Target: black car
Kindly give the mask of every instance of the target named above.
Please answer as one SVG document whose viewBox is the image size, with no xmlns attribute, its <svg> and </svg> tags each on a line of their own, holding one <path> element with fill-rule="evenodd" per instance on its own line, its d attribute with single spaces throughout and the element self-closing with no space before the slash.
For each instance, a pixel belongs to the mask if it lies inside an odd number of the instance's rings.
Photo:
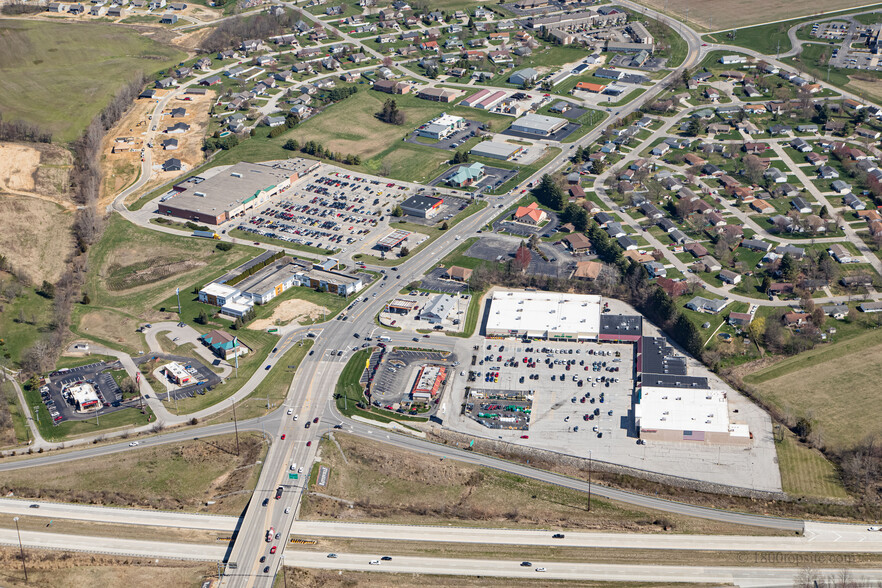
<svg viewBox="0 0 882 588">
<path fill-rule="evenodd" d="M 307 421 L 305 424 L 305 428 L 310 428 L 311 424 L 311 423 Z"/>
<path fill-rule="evenodd" d="M 269 566 L 265 566 L 263 572 L 264 574 L 265 572 L 265 574 L 269 572 Z"/>
<path fill-rule="evenodd" d="M 392 557 L 390 556 L 384 556 L 380 558 L 382 559 L 380 560 L 385 561 L 391 561 L 392 559 Z"/>
<path fill-rule="evenodd" d="M 566 536 L 565 535 L 561 533 L 557 533 L 553 535 L 552 538 L 557 539 L 562 539 Z"/>
<path fill-rule="evenodd" d="M 259 560 L 260 563 L 264 563 L 266 560 L 266 556 L 261 556 Z"/>
<path fill-rule="evenodd" d="M 341 424 L 337 424 L 332 428 L 337 429 L 342 429 L 343 427 L 343 425 Z"/>
<path fill-rule="evenodd" d="M 262 504 L 262 506 L 266 507 L 268 505 L 269 501 L 269 499 L 267 498 L 265 498 Z"/>
<path fill-rule="evenodd" d="M 532 567 L 532 563 L 528 561 L 524 561 L 519 565 L 522 567 Z"/>
</svg>

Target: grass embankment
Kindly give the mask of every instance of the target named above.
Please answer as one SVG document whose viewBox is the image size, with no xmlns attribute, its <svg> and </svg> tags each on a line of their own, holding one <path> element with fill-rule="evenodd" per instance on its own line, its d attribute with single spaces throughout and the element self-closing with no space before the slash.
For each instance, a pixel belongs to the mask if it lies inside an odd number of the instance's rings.
<svg viewBox="0 0 882 588">
<path fill-rule="evenodd" d="M 24 588 L 34 586 L 124 586 L 128 588 L 153 588 L 157 586 L 199 586 L 207 578 L 217 575 L 217 566 L 212 563 L 109 556 L 66 551 L 26 549 L 28 583 L 24 580 L 18 546 L 0 548 L 0 583 L 9 588 Z"/>
<path fill-rule="evenodd" d="M 311 495 L 305 498 L 301 512 L 303 519 L 320 520 L 342 517 L 354 521 L 378 521 L 400 524 L 449 524 L 514 528 L 577 529 L 654 533 L 764 534 L 765 530 L 641 509 L 593 496 L 589 506 L 587 494 L 495 470 L 451 460 L 439 460 L 378 442 L 344 434 L 335 434 L 346 460 L 333 442 L 323 439 L 320 451 L 321 464 L 331 468 L 327 487 L 315 487 L 315 475 L 310 478 L 311 489 L 339 498 L 355 502 L 352 510 L 345 504 Z"/>
<path fill-rule="evenodd" d="M 539 581 L 534 578 L 495 578 L 486 576 L 438 575 L 415 573 L 385 573 L 308 569 L 292 567 L 284 567 L 285 578 L 279 573 L 272 588 L 290 586 L 332 588 L 347 588 L 356 586 L 360 588 L 386 588 L 391 585 L 400 588 L 424 588 L 429 585 L 435 588 L 547 588 L 551 587 L 608 588 L 609 583 L 589 580 L 547 580 Z M 712 584 L 676 584 L 667 582 L 658 584 L 623 582 L 615 582 L 615 588 L 636 588 L 673 587 L 706 588 Z M 370 549 L 370 553 L 386 553 Z M 296 550 L 304 547 L 297 545 Z"/>
<path fill-rule="evenodd" d="M 847 499 L 848 495 L 840 479 L 835 465 L 830 462 L 818 451 L 802 444 L 788 431 L 782 431 L 776 439 L 776 445 L 778 460 L 782 481 L 782 487 L 785 492 L 795 496 Z"/>
<path fill-rule="evenodd" d="M 247 503 L 259 475 L 258 464 L 266 450 L 260 434 L 253 433 L 239 433 L 239 452 L 236 456 L 236 441 L 233 435 L 202 438 L 186 442 L 132 450 L 107 457 L 91 458 L 7 472 L 0 483 L 3 493 L 12 492 L 18 497 L 111 506 L 161 509 L 239 515 Z M 215 504 L 206 506 L 204 501 L 215 500 Z"/>
<path fill-rule="evenodd" d="M 813 421 L 815 429 L 822 431 L 825 446 L 835 451 L 853 446 L 869 435 L 882 433 L 882 409 L 875 400 L 878 388 L 874 380 L 866 376 L 866 366 L 878 364 L 882 357 L 882 332 L 870 331 L 840 343 L 819 346 L 814 349 L 786 359 L 744 377 L 744 382 L 753 387 L 763 401 L 794 417 L 806 416 Z"/>
<path fill-rule="evenodd" d="M 118 90 L 132 79 L 136 72 L 143 71 L 149 75 L 181 61 L 186 56 L 181 50 L 156 42 L 136 29 L 88 23 L 57 23 L 31 20 L 3 19 L 0 23 L 3 35 L 0 39 L 0 108 L 6 120 L 25 120 L 50 131 L 58 142 L 68 142 L 79 136 L 91 120 L 109 101 Z"/>
<path fill-rule="evenodd" d="M 236 405 L 236 419 L 242 420 L 261 416 L 276 408 L 284 402 L 293 378 L 301 362 L 313 345 L 313 339 L 304 339 L 302 345 L 295 345 L 277 360 L 270 372 L 251 394 Z M 232 406 L 214 415 L 209 422 L 213 423 L 232 421 Z"/>
<path fill-rule="evenodd" d="M 29 430 L 27 426 L 26 415 L 22 408 L 12 383 L 8 381 L 0 381 L 0 447 L 8 447 L 27 443 L 30 437 Z"/>
</svg>

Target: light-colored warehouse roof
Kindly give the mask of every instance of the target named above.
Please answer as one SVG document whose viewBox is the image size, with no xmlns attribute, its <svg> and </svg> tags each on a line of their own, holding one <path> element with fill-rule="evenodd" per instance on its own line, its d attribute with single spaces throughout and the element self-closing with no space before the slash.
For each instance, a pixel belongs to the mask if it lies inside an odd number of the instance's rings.
<svg viewBox="0 0 882 588">
<path fill-rule="evenodd" d="M 725 391 L 697 388 L 642 387 L 640 401 L 635 407 L 635 414 L 641 429 L 687 431 L 719 432 L 724 433 L 730 431 L 727 396 Z"/>
<path fill-rule="evenodd" d="M 498 333 L 502 331 L 513 331 L 533 333 L 537 336 L 548 336 L 581 334 L 594 337 L 599 333 L 601 309 L 601 297 L 596 295 L 581 295 L 549 292 L 497 291 L 493 295 L 486 329 L 488 333 Z"/>
<path fill-rule="evenodd" d="M 512 126 L 516 129 L 528 129 L 532 132 L 536 132 L 546 134 L 550 133 L 568 122 L 566 119 L 531 113 L 523 116 L 515 121 Z"/>
<path fill-rule="evenodd" d="M 509 143 L 488 141 L 479 143 L 469 151 L 471 155 L 482 156 L 494 158 L 502 158 L 507 159 L 522 148 L 522 146 Z"/>
</svg>

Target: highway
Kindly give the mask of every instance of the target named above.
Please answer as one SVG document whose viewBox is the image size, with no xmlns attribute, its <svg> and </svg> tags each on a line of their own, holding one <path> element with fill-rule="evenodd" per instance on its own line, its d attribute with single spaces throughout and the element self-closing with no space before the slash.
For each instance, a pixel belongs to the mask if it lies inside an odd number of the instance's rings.
<svg viewBox="0 0 882 588">
<path fill-rule="evenodd" d="M 522 560 L 444 558 L 393 556 L 391 561 L 382 561 L 377 565 L 371 565 L 370 561 L 378 561 L 387 553 L 337 554 L 337 558 L 328 558 L 325 552 L 288 550 L 284 559 L 284 565 L 315 569 L 360 571 L 382 573 L 411 573 L 485 577 L 503 577 L 574 580 L 649 582 L 722 583 L 748 588 L 757 587 L 791 586 L 803 567 L 809 566 L 817 572 L 833 578 L 850 560 L 845 556 L 832 555 L 817 559 L 806 555 L 784 555 L 776 556 L 789 567 L 761 567 L 765 561 L 777 557 L 773 554 L 743 554 L 738 558 L 742 566 L 693 566 L 610 564 L 546 561 L 525 557 L 532 565 L 522 566 Z M 226 550 L 226 544 L 211 545 L 111 538 L 22 531 L 21 536 L 25 550 L 42 549 L 77 551 L 125 557 L 209 561 L 219 561 Z M 850 577 L 856 581 L 882 581 L 882 569 L 851 570 Z M 0 529 L 0 545 L 19 546 L 15 529 Z"/>
<path fill-rule="evenodd" d="M 529 558 L 531 566 L 522 568 L 520 561 L 393 556 L 392 561 L 383 561 L 376 565 L 368 563 L 388 554 L 338 554 L 338 558 L 327 558 L 324 554 L 304 551 L 289 551 L 285 558 L 286 565 L 309 568 L 413 574 L 411 573 L 488 577 L 509 577 L 542 580 L 557 579 L 561 580 L 627 582 L 671 583 L 676 582 L 733 584 L 740 587 L 792 587 L 801 570 L 799 566 L 776 568 L 755 566 L 753 557 L 747 557 L 744 567 L 677 566 L 548 562 Z M 882 581 L 882 570 L 860 570 L 852 572 L 851 579 Z M 836 574 L 837 569 L 835 565 L 825 574 L 831 576 Z M 545 572 L 537 572 L 536 568 L 544 568 Z M 822 566 L 813 566 L 816 571 Z"/>
</svg>

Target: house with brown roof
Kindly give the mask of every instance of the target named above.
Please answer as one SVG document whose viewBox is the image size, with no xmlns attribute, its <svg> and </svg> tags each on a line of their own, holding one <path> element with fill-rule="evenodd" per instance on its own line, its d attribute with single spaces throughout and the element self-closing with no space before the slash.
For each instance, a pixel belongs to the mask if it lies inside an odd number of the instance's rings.
<svg viewBox="0 0 882 588">
<path fill-rule="evenodd" d="M 702 245 L 696 242 L 692 242 L 685 245 L 684 250 L 692 254 L 695 258 L 700 258 L 708 255 L 707 249 Z"/>
<path fill-rule="evenodd" d="M 573 278 L 580 279 L 595 280 L 599 275 L 603 266 L 601 263 L 593 261 L 580 261 L 582 262 L 577 262 L 576 267 L 571 277 Z"/>
<path fill-rule="evenodd" d="M 704 165 L 707 161 L 696 154 L 692 153 L 687 153 L 684 155 L 684 159 L 690 166 L 699 165 Z"/>
<path fill-rule="evenodd" d="M 728 319 L 728 323 L 733 326 L 747 326 L 751 321 L 752 315 L 748 313 L 730 312 Z"/>
<path fill-rule="evenodd" d="M 462 282 L 467 282 L 470 278 L 474 270 L 457 266 L 451 266 L 446 270 L 442 276 L 442 278 Z"/>
<path fill-rule="evenodd" d="M 779 283 L 774 283 L 770 285 L 768 289 L 768 293 L 771 294 L 778 295 L 786 293 L 792 293 L 795 287 L 793 283 L 788 283 L 783 282 Z"/>
<path fill-rule="evenodd" d="M 666 277 L 657 278 L 656 283 L 672 298 L 676 298 L 685 294 L 688 292 L 689 286 L 688 282 L 682 280 L 676 281 Z"/>
<path fill-rule="evenodd" d="M 573 233 L 563 238 L 563 240 L 574 253 L 583 253 L 589 251 L 592 246 L 590 239 L 582 233 Z"/>
<path fill-rule="evenodd" d="M 783 315 L 782 320 L 785 326 L 799 326 L 805 324 L 809 319 L 811 315 L 809 313 L 801 312 L 790 312 Z"/>
<path fill-rule="evenodd" d="M 717 226 L 715 229 L 715 232 L 720 235 L 727 237 L 731 239 L 740 239 L 743 235 L 743 231 L 742 227 L 735 225 L 725 225 L 721 226 Z M 710 217 L 712 213 L 708 215 Z"/>
</svg>

